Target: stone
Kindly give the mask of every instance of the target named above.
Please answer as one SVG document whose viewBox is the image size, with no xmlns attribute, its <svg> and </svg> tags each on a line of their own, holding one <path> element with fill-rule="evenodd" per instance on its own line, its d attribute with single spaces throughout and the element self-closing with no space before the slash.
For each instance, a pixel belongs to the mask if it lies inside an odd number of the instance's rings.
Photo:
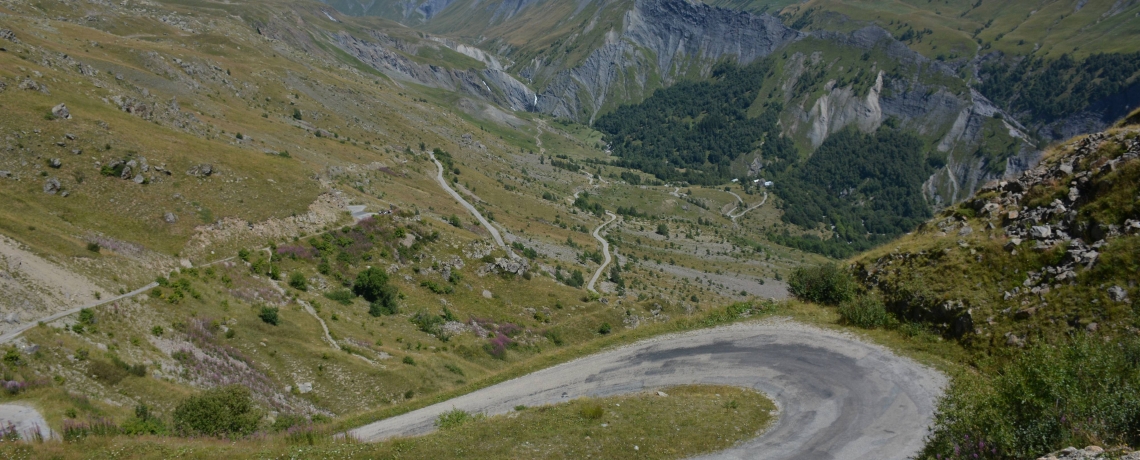
<svg viewBox="0 0 1140 460">
<path fill-rule="evenodd" d="M 1019 211 L 1015 210 L 1011 210 L 1007 215 L 1007 219 L 1010 221 L 1014 221 L 1018 219 L 1019 217 Z"/>
<path fill-rule="evenodd" d="M 132 180 L 137 184 L 141 184 L 145 183 L 146 179 L 140 174 L 136 174 Z"/>
<path fill-rule="evenodd" d="M 193 167 L 187 171 L 187 174 L 192 176 L 199 177 L 208 177 L 214 173 L 214 169 L 212 165 L 208 164 L 200 164 Z"/>
<path fill-rule="evenodd" d="M 1051 237 L 1053 232 L 1050 226 L 1046 225 L 1044 226 L 1034 226 L 1030 228 L 1030 236 L 1035 239 L 1046 239 Z"/>
<path fill-rule="evenodd" d="M 1097 331 L 1099 326 L 1098 323 L 1093 322 L 1093 323 L 1088 324 L 1085 328 L 1087 332 L 1092 333 Z"/>
<path fill-rule="evenodd" d="M 298 391 L 302 394 L 306 394 L 313 391 L 313 385 L 310 381 L 305 383 L 299 383 L 297 386 Z"/>
<path fill-rule="evenodd" d="M 20 89 L 32 91 L 38 91 L 45 94 L 50 94 L 46 86 L 39 83 L 33 80 L 29 79 L 25 79 L 18 86 Z"/>
<path fill-rule="evenodd" d="M 1020 238 L 1015 238 L 1010 238 L 1009 242 L 1006 243 L 1005 248 L 1008 250 L 1012 250 L 1018 246 L 1022 243 L 1022 239 Z"/>
<path fill-rule="evenodd" d="M 71 115 L 68 108 L 64 103 L 61 103 L 51 109 L 52 113 L 56 118 L 65 119 L 71 119 Z"/>
<path fill-rule="evenodd" d="M 49 194 L 53 195 L 60 191 L 61 187 L 61 184 L 58 179 L 54 178 L 49 178 L 45 183 L 43 187 L 43 192 Z"/>
<path fill-rule="evenodd" d="M 1117 285 L 1109 288 L 1107 292 L 1110 298 L 1115 302 L 1125 302 L 1128 298 L 1127 293 L 1121 286 Z"/>
<path fill-rule="evenodd" d="M 51 158 L 49 162 L 50 167 L 57 169 L 61 168 L 62 164 L 62 163 L 61 159 L 57 158 Z"/>
<path fill-rule="evenodd" d="M 83 153 L 82 149 L 73 149 L 72 148 L 71 153 L 75 155 L 79 155 Z"/>
<path fill-rule="evenodd" d="M 168 212 L 164 214 L 163 218 L 166 223 L 171 224 L 176 223 L 177 219 L 176 215 L 170 212 Z"/>
<path fill-rule="evenodd" d="M 70 133 L 65 133 L 65 138 L 69 140 L 76 140 L 77 138 L 78 137 L 74 134 Z"/>
<path fill-rule="evenodd" d="M 0 178 L 11 178 L 12 176 L 11 172 L 6 170 L 2 170 L 4 171 L 0 171 Z"/>
<path fill-rule="evenodd" d="M 981 212 L 985 215 L 996 215 L 1000 213 L 1001 209 L 1001 204 L 993 202 L 989 202 L 984 205 Z"/>
<path fill-rule="evenodd" d="M 965 225 L 959 230 L 958 235 L 961 236 L 967 236 L 973 233 L 973 229 L 969 225 Z"/>
<path fill-rule="evenodd" d="M 493 297 L 493 295 L 491 291 L 487 290 L 483 290 L 482 292 L 482 296 L 487 299 L 492 299 Z"/>
<path fill-rule="evenodd" d="M 123 167 L 122 172 L 120 175 L 120 179 L 127 180 L 133 178 L 133 172 L 132 168 L 128 165 L 127 165 Z"/>
</svg>

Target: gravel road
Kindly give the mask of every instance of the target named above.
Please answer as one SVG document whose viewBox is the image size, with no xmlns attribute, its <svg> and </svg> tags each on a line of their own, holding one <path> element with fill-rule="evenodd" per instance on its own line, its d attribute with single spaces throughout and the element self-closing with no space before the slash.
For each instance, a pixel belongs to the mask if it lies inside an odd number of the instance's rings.
<svg viewBox="0 0 1140 460">
<path fill-rule="evenodd" d="M 454 408 L 491 415 L 507 413 L 516 405 L 536 406 L 566 401 L 582 396 L 607 396 L 681 384 L 720 384 L 754 388 L 771 396 L 780 408 L 779 420 L 764 434 L 730 449 L 701 458 L 746 459 L 907 459 L 920 449 L 946 379 L 940 373 L 839 332 L 823 330 L 781 319 L 659 337 L 572 361 L 402 415 L 354 429 L 349 435 L 369 442 L 396 437 L 430 433 L 438 415 Z"/>
<path fill-rule="evenodd" d="M 596 293 L 595 285 L 598 279 L 603 275 L 606 268 L 611 262 L 612 258 L 610 253 L 608 241 L 600 235 L 600 231 L 606 226 L 613 222 L 617 219 L 617 215 L 607 211 L 606 212 L 610 217 L 610 219 L 595 229 L 592 234 L 594 238 L 602 244 L 602 251 L 604 255 L 604 261 L 599 267 L 590 280 L 587 286 L 588 291 Z"/>
<path fill-rule="evenodd" d="M 440 186 L 462 206 L 475 216 L 480 223 L 488 230 L 496 244 L 506 251 L 512 258 L 517 258 L 511 248 L 506 244 L 499 231 L 472 205 L 464 199 L 453 189 L 449 185 L 444 177 L 444 172 L 442 164 L 435 158 L 434 153 L 429 152 L 430 159 L 436 164 L 438 170 L 436 179 Z"/>
</svg>

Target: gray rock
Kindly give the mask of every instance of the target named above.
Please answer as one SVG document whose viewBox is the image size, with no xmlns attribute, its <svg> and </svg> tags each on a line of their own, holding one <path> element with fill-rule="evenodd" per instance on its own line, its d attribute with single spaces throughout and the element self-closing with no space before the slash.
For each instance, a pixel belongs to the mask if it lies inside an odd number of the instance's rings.
<svg viewBox="0 0 1140 460">
<path fill-rule="evenodd" d="M 136 174 L 132 180 L 137 184 L 142 184 L 147 180 L 141 175 L 143 174 Z"/>
<path fill-rule="evenodd" d="M 50 167 L 58 169 L 62 167 L 62 163 L 61 159 L 57 158 L 51 158 L 49 162 Z"/>
<path fill-rule="evenodd" d="M 302 394 L 306 394 L 313 391 L 313 385 L 310 381 L 305 383 L 299 383 L 297 386 L 298 391 Z"/>
<path fill-rule="evenodd" d="M 20 89 L 32 91 L 38 91 L 45 94 L 50 94 L 50 93 L 46 86 L 39 83 L 33 80 L 29 79 L 25 79 L 18 86 Z"/>
<path fill-rule="evenodd" d="M 1053 232 L 1050 226 L 1046 225 L 1044 226 L 1034 226 L 1030 228 L 1030 236 L 1035 239 L 1046 239 L 1051 237 Z"/>
<path fill-rule="evenodd" d="M 0 178 L 10 178 L 12 177 L 12 173 L 10 171 L 4 170 L 2 171 L 0 171 Z"/>
<path fill-rule="evenodd" d="M 493 298 L 493 295 L 491 291 L 487 290 L 483 290 L 482 292 L 482 296 L 485 298 L 489 299 Z"/>
<path fill-rule="evenodd" d="M 77 136 L 71 133 L 65 133 L 65 138 L 69 140 L 76 140 L 77 138 Z"/>
<path fill-rule="evenodd" d="M 79 155 L 83 153 L 82 149 L 74 149 L 70 151 L 72 152 L 71 153 L 75 155 Z"/>
<path fill-rule="evenodd" d="M 163 218 L 166 223 L 171 224 L 178 222 L 177 221 L 177 216 L 170 212 L 168 212 L 164 214 Z"/>
<path fill-rule="evenodd" d="M 208 177 L 214 173 L 214 169 L 212 165 L 208 164 L 200 164 L 193 167 L 189 170 L 187 172 L 188 175 L 198 177 Z"/>
<path fill-rule="evenodd" d="M 1125 302 L 1128 298 L 1127 292 L 1120 286 L 1116 285 L 1109 288 L 1107 292 L 1112 300 L 1116 302 Z"/>
<path fill-rule="evenodd" d="M 19 43 L 19 41 L 11 30 L 7 29 L 0 29 L 0 38 L 16 43 Z"/>
<path fill-rule="evenodd" d="M 132 168 L 128 165 L 123 168 L 120 178 L 126 180 L 133 178 L 133 173 Z"/>
<path fill-rule="evenodd" d="M 52 194 L 56 194 L 61 189 L 61 185 L 58 179 L 54 178 L 49 178 L 45 183 L 43 187 L 44 193 Z"/>
<path fill-rule="evenodd" d="M 67 119 L 71 119 L 71 115 L 68 109 L 64 103 L 61 103 L 51 109 L 52 113 L 56 118 Z"/>
</svg>

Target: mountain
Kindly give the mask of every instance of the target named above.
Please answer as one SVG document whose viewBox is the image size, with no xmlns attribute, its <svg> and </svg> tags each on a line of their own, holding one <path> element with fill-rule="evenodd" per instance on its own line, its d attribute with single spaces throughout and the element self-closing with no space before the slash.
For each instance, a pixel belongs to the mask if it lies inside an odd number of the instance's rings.
<svg viewBox="0 0 1140 460">
<path fill-rule="evenodd" d="M 641 0 L 612 2 L 467 2 L 463 1 L 330 3 L 350 14 L 379 15 L 446 38 L 436 40 L 493 64 L 475 81 L 455 85 L 515 110 L 534 111 L 591 124 L 624 104 L 639 104 L 659 89 L 684 81 L 709 79 L 716 64 L 726 60 L 742 65 L 764 60 L 772 71 L 753 88 L 753 117 L 773 102 L 781 104 L 780 135 L 790 137 L 805 158 L 848 125 L 871 133 L 888 120 L 920 137 L 925 143 L 915 155 L 927 156 L 937 166 L 924 180 L 923 195 L 934 210 L 968 198 L 988 180 L 1013 176 L 1036 164 L 1044 147 L 1052 140 L 1100 130 L 1135 107 L 1139 82 L 1132 49 L 1096 38 L 1084 52 L 1072 45 L 1073 26 L 1097 37 L 1136 34 L 1131 5 L 1076 5 L 1053 26 L 1038 27 L 1039 17 L 1029 4 L 988 5 L 957 3 L 931 10 L 907 4 L 871 19 L 867 11 L 882 11 L 877 2 L 816 2 L 788 5 L 733 1 L 702 3 L 680 0 Z M 747 149 L 727 154 L 738 161 L 733 168 L 736 178 L 755 171 L 758 152 Z M 1007 19 L 1019 9 L 1033 17 L 1024 31 Z M 1012 44 L 1012 36 L 1020 42 L 1036 40 L 1033 48 Z M 1017 30 L 994 34 L 1002 26 Z M 831 225 L 819 217 L 813 222 Z"/>
</svg>

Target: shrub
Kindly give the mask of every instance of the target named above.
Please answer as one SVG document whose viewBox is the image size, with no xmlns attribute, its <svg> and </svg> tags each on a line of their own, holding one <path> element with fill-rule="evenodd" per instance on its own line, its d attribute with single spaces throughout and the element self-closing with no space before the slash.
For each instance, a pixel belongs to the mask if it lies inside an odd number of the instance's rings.
<svg viewBox="0 0 1140 460">
<path fill-rule="evenodd" d="M 92 377 L 109 385 L 115 385 L 122 381 L 129 373 L 121 367 L 103 360 L 95 359 L 91 359 L 87 366 L 88 374 Z"/>
<path fill-rule="evenodd" d="M 1107 341 L 1099 337 L 1082 336 L 1060 345 L 1038 345 L 1027 349 L 1010 362 L 992 364 L 993 372 L 966 373 L 954 379 L 936 413 L 934 427 L 920 458 L 1031 458 L 1072 445 L 1140 445 L 1140 381 L 1140 338 L 1130 337 L 1122 341 Z"/>
<path fill-rule="evenodd" d="M 101 246 L 96 242 L 91 242 L 86 245 L 87 250 L 94 253 L 99 253 L 101 249 Z"/>
<path fill-rule="evenodd" d="M 376 301 L 369 304 L 369 314 L 374 317 L 379 317 L 385 315 L 393 315 L 399 312 L 394 301 L 388 303 Z"/>
<path fill-rule="evenodd" d="M 279 309 L 274 307 L 262 306 L 258 315 L 261 320 L 266 323 L 275 326 L 279 325 Z"/>
<path fill-rule="evenodd" d="M 864 295 L 842 302 L 837 311 L 844 323 L 867 329 L 889 326 L 893 319 L 887 311 L 881 299 L 873 295 Z"/>
<path fill-rule="evenodd" d="M 355 296 L 352 292 L 346 289 L 339 289 L 337 290 L 331 291 L 324 294 L 325 297 L 346 306 L 351 305 Z"/>
<path fill-rule="evenodd" d="M 173 415 L 173 423 L 176 431 L 184 435 L 225 436 L 242 436 L 250 434 L 256 429 L 261 416 L 254 406 L 249 389 L 240 385 L 231 385 L 224 387 L 212 389 L 186 399 L 175 408 Z"/>
<path fill-rule="evenodd" d="M 290 276 L 288 283 L 291 287 L 300 291 L 307 291 L 308 287 L 307 280 L 303 273 L 297 272 L 293 272 Z"/>
<path fill-rule="evenodd" d="M 604 410 L 601 405 L 594 403 L 585 405 L 580 408 L 579 412 L 582 417 L 588 419 L 592 420 L 596 420 L 602 418 L 604 414 Z"/>
<path fill-rule="evenodd" d="M 91 309 L 87 308 L 82 308 L 79 313 L 79 323 L 86 325 L 92 325 L 96 322 L 94 313 Z"/>
<path fill-rule="evenodd" d="M 416 364 L 414 358 L 410 356 L 405 356 L 402 360 L 403 363 L 409 365 L 414 365 Z"/>
<path fill-rule="evenodd" d="M 151 331 L 152 335 L 157 336 L 155 337 L 160 337 L 164 334 L 164 330 L 162 326 L 155 325 L 157 326 L 152 327 Z"/>
<path fill-rule="evenodd" d="M 398 293 L 395 287 L 388 284 L 388 275 L 381 269 L 372 267 L 359 273 L 353 287 L 354 293 L 364 298 L 374 305 L 368 312 L 373 316 L 379 316 L 387 312 L 397 312 L 396 302 Z"/>
<path fill-rule="evenodd" d="M 417 326 L 420 331 L 433 335 L 447 342 L 447 337 L 441 326 L 446 322 L 442 316 L 428 313 L 424 310 L 420 310 L 410 318 L 410 321 Z"/>
<path fill-rule="evenodd" d="M 450 411 L 440 414 L 435 425 L 441 429 L 449 429 L 466 423 L 475 419 L 475 417 L 464 411 L 456 408 Z"/>
<path fill-rule="evenodd" d="M 610 333 L 612 329 L 611 325 L 607 322 L 604 322 L 600 327 L 598 331 L 599 333 L 604 335 Z"/>
<path fill-rule="evenodd" d="M 788 281 L 789 291 L 796 297 L 806 301 L 830 305 L 837 305 L 852 298 L 856 284 L 851 274 L 834 263 L 830 263 L 812 267 L 800 267 L 794 270 Z"/>
</svg>

